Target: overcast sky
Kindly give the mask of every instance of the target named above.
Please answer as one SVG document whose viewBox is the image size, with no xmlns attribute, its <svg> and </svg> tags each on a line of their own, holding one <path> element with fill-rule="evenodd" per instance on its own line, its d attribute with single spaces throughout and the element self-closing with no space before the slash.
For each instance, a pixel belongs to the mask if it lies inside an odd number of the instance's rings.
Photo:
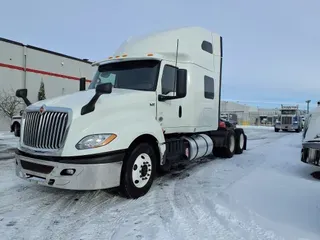
<svg viewBox="0 0 320 240">
<path fill-rule="evenodd" d="M 94 60 L 98 60 L 108 57 L 126 39 L 130 36 L 138 35 L 159 30 L 184 26 L 202 26 L 223 36 L 224 40 L 223 99 L 236 100 L 256 102 L 253 105 L 260 105 L 264 102 L 276 103 L 299 102 L 303 104 L 306 99 L 310 99 L 314 102 L 320 99 L 320 0 L 271 0 L 267 1 L 253 0 L 153 0 L 119 0 L 115 1 L 105 0 L 56 0 L 52 1 L 36 0 L 22 0 L 14 1 L 0 0 L 1 9 L 0 20 L 0 36 L 14 40 L 74 56 Z"/>
</svg>

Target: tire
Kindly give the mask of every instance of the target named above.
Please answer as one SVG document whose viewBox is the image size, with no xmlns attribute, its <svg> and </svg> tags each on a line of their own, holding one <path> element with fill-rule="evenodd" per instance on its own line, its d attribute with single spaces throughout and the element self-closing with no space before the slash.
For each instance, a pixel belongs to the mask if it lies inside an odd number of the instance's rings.
<svg viewBox="0 0 320 240">
<path fill-rule="evenodd" d="M 152 185 L 155 176 L 156 170 L 156 157 L 155 152 L 152 146 L 147 143 L 140 143 L 130 152 L 128 154 L 124 161 L 121 173 L 120 190 L 122 195 L 128 198 L 136 199 L 144 195 L 148 192 Z"/>
<path fill-rule="evenodd" d="M 15 124 L 14 127 L 14 134 L 16 137 L 20 137 L 20 128 L 19 124 Z"/>
<path fill-rule="evenodd" d="M 279 132 L 280 129 L 276 128 L 274 130 L 275 132 Z"/>
<path fill-rule="evenodd" d="M 242 154 L 245 146 L 245 141 L 246 141 L 244 133 L 242 131 L 237 134 L 238 135 L 237 137 L 235 149 L 235 154 Z"/>
<path fill-rule="evenodd" d="M 223 148 L 222 158 L 232 158 L 235 152 L 236 144 L 235 132 L 231 130 L 229 130 L 227 134 L 226 141 L 226 147 Z"/>
<path fill-rule="evenodd" d="M 224 151 L 224 149 L 220 147 L 214 147 L 213 152 L 212 152 L 214 156 L 219 158 L 222 157 L 223 157 Z"/>
</svg>

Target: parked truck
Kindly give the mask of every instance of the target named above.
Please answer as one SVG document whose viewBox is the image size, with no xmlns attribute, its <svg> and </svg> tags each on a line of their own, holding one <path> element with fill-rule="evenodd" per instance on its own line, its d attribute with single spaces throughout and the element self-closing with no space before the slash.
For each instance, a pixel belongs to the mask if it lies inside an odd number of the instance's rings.
<svg viewBox="0 0 320 240">
<path fill-rule="evenodd" d="M 318 166 L 320 166 L 320 101 L 318 101 L 317 106 L 317 107 L 305 115 L 304 127 L 303 132 L 302 140 L 301 157 L 301 161 L 308 164 Z"/>
<path fill-rule="evenodd" d="M 10 131 L 11 132 L 13 132 L 16 137 L 20 137 L 21 120 L 23 113 L 24 110 L 20 110 L 19 115 L 16 115 L 11 118 Z"/>
<path fill-rule="evenodd" d="M 105 60 L 93 63 L 98 68 L 87 91 L 81 77 L 81 91 L 75 93 L 38 102 L 31 104 L 27 97 L 27 89 L 17 90 L 16 94 L 28 105 L 22 117 L 20 142 L 16 154 L 16 174 L 21 178 L 47 186 L 66 189 L 91 190 L 119 187 L 120 193 L 129 198 L 137 198 L 146 194 L 150 189 L 157 172 L 168 172 L 174 164 L 184 161 L 193 161 L 213 154 L 222 158 L 231 158 L 235 154 L 241 154 L 247 145 L 247 137 L 241 128 L 229 127 L 219 120 L 220 112 L 222 61 L 223 57 L 221 36 L 199 27 L 187 27 L 159 32 L 138 38 L 132 38 L 121 45 L 114 55 Z"/>
<path fill-rule="evenodd" d="M 285 131 L 291 131 L 293 130 L 300 133 L 303 127 L 302 119 L 300 115 L 299 105 L 291 106 L 287 106 L 281 105 L 280 114 L 279 118 L 277 119 L 275 124 L 274 127 L 275 132 L 279 132 L 280 130 Z"/>
</svg>

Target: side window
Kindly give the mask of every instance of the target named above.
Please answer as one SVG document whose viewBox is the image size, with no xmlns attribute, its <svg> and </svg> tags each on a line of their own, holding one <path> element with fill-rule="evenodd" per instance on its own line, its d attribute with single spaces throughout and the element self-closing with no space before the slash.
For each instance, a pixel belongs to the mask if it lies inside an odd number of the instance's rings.
<svg viewBox="0 0 320 240">
<path fill-rule="evenodd" d="M 174 67 L 169 65 L 165 65 L 163 71 L 162 80 L 161 78 L 162 90 L 162 94 L 166 95 L 167 94 L 171 92 L 176 92 L 176 86 L 177 72 L 177 68 Z"/>
<path fill-rule="evenodd" d="M 213 48 L 212 43 L 211 43 L 207 41 L 203 41 L 201 45 L 202 50 L 203 50 L 211 54 L 213 54 Z"/>
<path fill-rule="evenodd" d="M 204 97 L 208 99 L 214 99 L 214 79 L 210 77 L 206 76 L 204 76 Z"/>
</svg>

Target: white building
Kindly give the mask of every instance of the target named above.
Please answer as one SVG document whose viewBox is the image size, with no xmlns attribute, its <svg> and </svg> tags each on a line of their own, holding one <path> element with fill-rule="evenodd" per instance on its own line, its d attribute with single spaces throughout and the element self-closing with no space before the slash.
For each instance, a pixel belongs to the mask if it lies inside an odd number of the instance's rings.
<svg viewBox="0 0 320 240">
<path fill-rule="evenodd" d="M 272 124 L 274 123 L 276 117 L 279 113 L 280 112 L 276 109 L 268 108 L 259 108 L 255 106 L 252 106 L 229 101 L 221 101 L 221 113 L 224 114 L 236 114 L 237 116 L 237 120 L 239 124 L 250 125 L 254 124 L 259 125 L 263 123 Z"/>
<path fill-rule="evenodd" d="M 34 102 L 38 100 L 38 93 L 41 81 L 44 82 L 46 98 L 51 98 L 57 96 L 74 92 L 79 90 L 79 78 L 83 77 L 87 77 L 87 87 L 94 73 L 95 68 L 91 66 L 91 62 L 86 59 L 81 59 L 29 45 L 25 45 L 21 43 L 6 39 L 0 37 L 0 93 L 15 91 L 20 88 L 28 88 L 28 97 L 31 102 Z M 0 116 L 0 130 L 9 130 L 9 125 L 10 119 Z"/>
</svg>

